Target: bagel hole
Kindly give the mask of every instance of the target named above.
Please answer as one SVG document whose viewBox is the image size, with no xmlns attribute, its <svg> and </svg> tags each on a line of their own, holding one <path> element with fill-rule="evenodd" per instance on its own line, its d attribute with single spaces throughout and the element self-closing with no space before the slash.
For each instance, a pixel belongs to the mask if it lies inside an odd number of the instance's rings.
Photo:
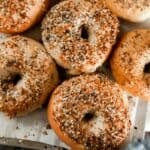
<svg viewBox="0 0 150 150">
<path fill-rule="evenodd" d="M 83 121 L 88 122 L 94 119 L 95 118 L 95 114 L 91 112 L 88 112 L 84 114 Z"/>
<path fill-rule="evenodd" d="M 144 68 L 144 73 L 150 73 L 150 63 L 147 63 Z"/>
<path fill-rule="evenodd" d="M 89 30 L 87 26 L 86 25 L 82 25 L 81 28 L 81 38 L 87 40 L 89 39 Z"/>
<path fill-rule="evenodd" d="M 10 81 L 14 86 L 18 84 L 17 83 L 22 79 L 22 76 L 21 75 L 17 73 L 17 74 L 12 75 Z"/>
</svg>

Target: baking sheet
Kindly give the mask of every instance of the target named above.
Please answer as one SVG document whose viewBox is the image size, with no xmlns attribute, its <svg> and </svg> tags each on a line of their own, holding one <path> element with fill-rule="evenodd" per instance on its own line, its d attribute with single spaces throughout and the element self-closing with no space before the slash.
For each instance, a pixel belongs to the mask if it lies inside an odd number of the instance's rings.
<svg viewBox="0 0 150 150">
<path fill-rule="evenodd" d="M 43 108 L 27 115 L 28 116 L 18 118 L 10 119 L 2 113 L 0 113 L 0 144 L 8 145 L 12 145 L 35 149 L 44 150 L 44 149 L 51 150 L 56 149 L 50 145 L 58 146 L 66 148 L 68 148 L 65 144 L 60 141 L 48 124 L 47 119 L 46 110 L 47 109 Z M 148 116 L 150 116 L 150 102 L 148 105 L 148 102 L 144 101 L 139 101 L 137 97 L 131 97 L 133 96 L 127 94 L 128 102 L 129 100 L 130 115 L 132 122 L 132 126 L 131 131 L 129 136 L 126 140 L 124 144 L 121 149 L 125 149 L 124 148 L 128 142 L 132 141 L 133 139 L 137 137 L 142 138 L 144 137 L 144 132 L 146 131 L 150 131 L 150 120 Z M 138 24 L 128 23 L 124 21 L 121 21 L 121 34 L 122 34 L 127 31 L 132 30 L 136 28 L 150 28 L 150 23 L 148 22 L 144 24 Z M 37 26 L 27 31 L 24 35 L 35 39 L 36 40 L 41 42 L 41 40 L 40 25 L 37 25 Z M 0 34 L 0 40 L 1 40 L 6 37 L 11 35 Z"/>
<path fill-rule="evenodd" d="M 28 116 L 18 118 L 10 119 L 7 117 L 2 113 L 0 113 L 0 137 L 2 137 L 2 139 L 0 139 L 1 142 L 0 143 L 3 144 L 10 144 L 11 146 L 11 142 L 8 143 L 8 142 L 7 138 L 18 139 L 20 139 L 14 144 L 17 145 L 22 145 L 23 143 L 23 146 L 31 148 L 41 149 L 41 147 L 46 149 L 50 146 L 48 145 L 54 145 L 62 147 L 66 147 L 66 145 L 65 145 L 58 140 L 58 138 L 53 131 L 54 130 L 51 130 L 49 125 L 48 125 L 46 113 L 45 109 L 41 109 L 27 115 Z M 33 147 L 33 143 L 28 145 L 24 145 L 25 140 L 33 141 L 43 143 L 47 145 L 38 146 L 40 145 L 36 143 L 35 144 Z"/>
<path fill-rule="evenodd" d="M 148 103 L 147 104 L 147 108 L 146 117 L 145 130 L 145 131 L 150 133 L 150 102 Z"/>
</svg>

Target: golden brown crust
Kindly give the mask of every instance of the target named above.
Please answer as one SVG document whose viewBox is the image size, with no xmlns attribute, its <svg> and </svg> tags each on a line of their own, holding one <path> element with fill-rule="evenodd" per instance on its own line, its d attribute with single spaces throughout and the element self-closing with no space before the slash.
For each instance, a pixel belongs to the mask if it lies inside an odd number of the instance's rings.
<svg viewBox="0 0 150 150">
<path fill-rule="evenodd" d="M 72 150 L 82 150 L 84 149 L 83 146 L 77 143 L 69 138 L 68 135 L 61 131 L 61 130 L 58 124 L 55 120 L 54 118 L 55 118 L 53 110 L 53 101 L 51 100 L 49 103 L 48 108 L 48 112 L 47 110 L 48 114 L 47 113 L 48 117 L 48 120 L 51 126 L 56 133 L 59 138 L 72 148 Z M 50 98 L 52 99 L 54 98 Z"/>
<path fill-rule="evenodd" d="M 70 0 L 61 2 L 56 5 L 49 11 L 44 20 L 42 24 L 42 28 L 43 30 L 42 35 L 42 39 L 46 48 L 48 53 L 55 59 L 57 63 L 66 69 L 68 69 L 70 74 L 77 74 L 94 72 L 98 67 L 102 65 L 107 58 L 111 50 L 111 49 L 115 42 L 118 31 L 119 22 L 116 16 L 112 14 L 110 10 L 106 8 L 103 4 L 100 4 L 96 2 L 92 2 L 83 0 L 76 0 L 78 1 Z"/>
<path fill-rule="evenodd" d="M 0 41 L 0 110 L 4 112 L 11 117 L 23 115 L 36 109 L 42 106 L 45 102 L 52 89 L 55 87 L 58 82 L 58 76 L 57 72 L 56 67 L 50 56 L 47 55 L 43 46 L 39 43 L 31 39 L 20 36 L 13 36 Z"/>
<path fill-rule="evenodd" d="M 23 32 L 28 29 L 40 20 L 43 15 L 47 10 L 49 6 L 50 2 L 50 0 L 22 0 L 24 1 L 16 0 L 6 0 L 0 2 L 0 32 L 13 34 Z"/>
<path fill-rule="evenodd" d="M 148 65 L 150 62 L 150 30 L 142 29 L 139 29 L 135 30 L 125 34 L 120 41 L 112 56 L 111 61 L 111 66 L 113 74 L 118 83 L 126 90 L 132 93 L 133 95 L 138 96 L 144 99 L 150 100 L 150 73 L 149 75 L 150 68 Z M 144 69 L 147 64 L 147 70 L 145 73 Z"/>
<path fill-rule="evenodd" d="M 64 82 L 53 91 L 48 108 L 48 118 L 49 122 L 56 133 L 60 138 L 63 141 L 67 144 L 73 149 L 77 149 L 84 150 L 82 149 L 91 150 L 106 150 L 111 149 L 118 146 L 124 141 L 128 134 L 130 126 L 129 116 L 128 111 L 128 107 L 126 101 L 124 101 L 123 91 L 119 87 L 119 86 L 112 81 L 108 79 L 105 75 L 91 74 L 93 75 L 84 75 L 76 77 Z M 92 114 L 92 118 L 89 119 L 88 116 Z"/>
<path fill-rule="evenodd" d="M 150 1 L 148 0 L 139 0 L 135 1 L 131 0 L 103 0 L 106 4 L 110 10 L 118 16 L 125 19 L 130 21 L 133 22 L 142 22 L 148 19 L 150 19 Z"/>
</svg>

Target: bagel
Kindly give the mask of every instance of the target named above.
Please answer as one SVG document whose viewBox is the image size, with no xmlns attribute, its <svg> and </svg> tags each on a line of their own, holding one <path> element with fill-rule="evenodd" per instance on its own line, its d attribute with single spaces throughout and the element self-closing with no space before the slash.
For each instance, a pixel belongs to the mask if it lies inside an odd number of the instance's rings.
<svg viewBox="0 0 150 150">
<path fill-rule="evenodd" d="M 135 0 L 137 1 L 129 0 L 104 0 L 104 1 L 109 9 L 119 17 L 120 17 L 126 20 L 133 22 L 144 22 L 149 19 L 150 19 L 150 1 L 148 0 Z"/>
<path fill-rule="evenodd" d="M 74 150 L 106 150 L 115 148 L 119 146 L 125 140 L 128 135 L 130 127 L 130 121 L 128 111 L 128 104 L 124 96 L 124 92 L 120 89 L 118 85 L 109 79 L 104 75 L 94 74 L 89 75 L 81 75 L 77 77 L 74 77 L 64 82 L 56 88 L 52 94 L 48 107 L 48 119 L 51 126 L 62 141 L 64 142 Z"/>
<path fill-rule="evenodd" d="M 150 100 L 150 30 L 146 29 L 136 29 L 136 30 L 126 33 L 121 39 L 113 53 L 110 61 L 111 65 L 112 72 L 116 80 L 124 89 L 132 94 L 141 98 L 142 99 L 146 100 Z"/>
<path fill-rule="evenodd" d="M 4 40 L 0 41 L 0 111 L 2 111 L 11 117 L 22 116 L 40 107 L 44 104 L 53 88 L 55 87 L 58 82 L 58 76 L 55 64 L 52 60 L 50 56 L 47 55 L 43 46 L 39 43 L 29 38 L 21 36 L 13 36 L 7 38 Z"/>
<path fill-rule="evenodd" d="M 13 34 L 23 32 L 30 28 L 32 26 L 39 21 L 45 12 L 48 8 L 50 3 L 50 0 L 2 0 L 0 3 L 0 32 Z"/>
<path fill-rule="evenodd" d="M 75 75 L 78 74 L 95 72 L 98 67 L 102 65 L 107 58 L 116 40 L 117 35 L 118 31 L 119 22 L 116 16 L 112 14 L 110 10 L 105 7 L 104 5 L 99 3 L 95 1 L 92 2 L 83 0 L 76 0 L 78 1 L 71 0 L 67 0 L 61 2 L 53 7 L 48 13 L 44 19 L 42 26 L 42 39 L 44 44 L 47 51 L 55 60 L 59 65 L 68 70 L 69 74 Z"/>
</svg>

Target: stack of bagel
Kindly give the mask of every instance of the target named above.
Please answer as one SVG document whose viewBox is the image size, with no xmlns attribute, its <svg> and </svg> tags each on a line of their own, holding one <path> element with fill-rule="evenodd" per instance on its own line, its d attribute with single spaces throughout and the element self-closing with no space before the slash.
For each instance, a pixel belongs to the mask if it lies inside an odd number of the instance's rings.
<svg viewBox="0 0 150 150">
<path fill-rule="evenodd" d="M 0 110 L 11 118 L 26 115 L 35 110 L 42 107 L 44 104 L 48 104 L 47 109 L 47 114 L 49 123 L 60 139 L 68 145 L 72 150 L 106 150 L 119 148 L 128 136 L 130 131 L 131 123 L 129 112 L 129 104 L 124 92 L 127 92 L 144 100 L 150 101 L 150 24 L 148 23 L 148 28 L 138 28 L 120 35 L 120 20 L 124 20 L 126 23 L 130 22 L 138 24 L 148 22 L 150 22 L 150 0 L 139 0 L 136 2 L 132 0 L 125 1 L 119 0 L 63 0 L 58 2 L 51 0 L 5 0 L 0 2 L 0 40 L 0 70 Z M 37 41 L 24 35 L 37 25 L 41 27 L 41 38 Z M 108 68 L 104 71 L 99 71 L 99 68 Z"/>
</svg>

